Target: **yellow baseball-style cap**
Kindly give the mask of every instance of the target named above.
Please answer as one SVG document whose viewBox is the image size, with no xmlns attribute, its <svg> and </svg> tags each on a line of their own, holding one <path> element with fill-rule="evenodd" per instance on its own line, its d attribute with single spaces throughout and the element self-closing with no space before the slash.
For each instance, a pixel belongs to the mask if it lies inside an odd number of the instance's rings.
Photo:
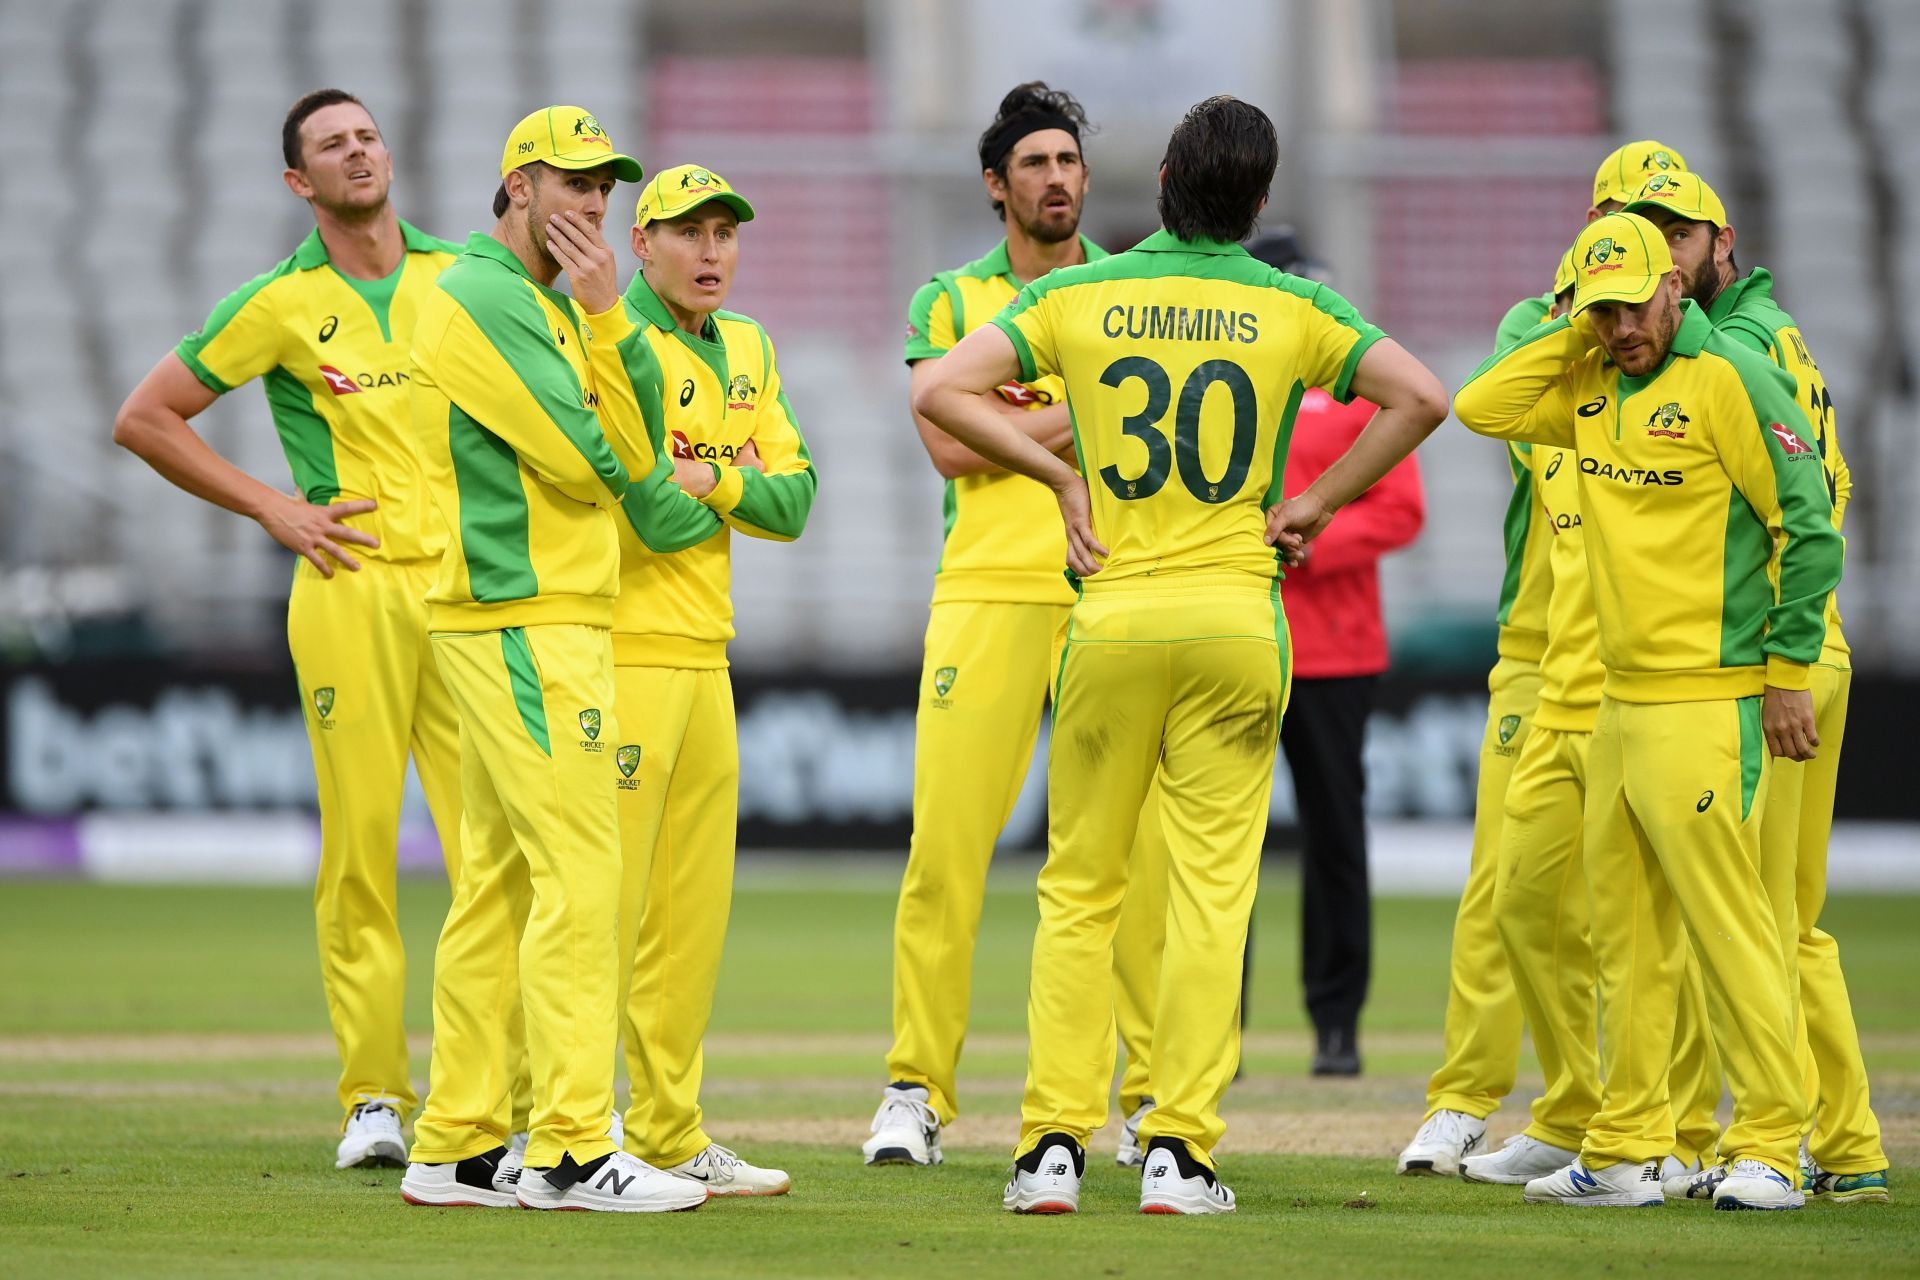
<svg viewBox="0 0 1920 1280">
<path fill-rule="evenodd" d="M 1618 212 L 1603 216 L 1588 225 L 1575 242 L 1571 252 L 1575 275 L 1575 297 L 1571 313 L 1577 316 L 1595 303 L 1613 301 L 1636 304 L 1648 299 L 1674 267 L 1664 236 L 1653 224 L 1637 214 Z"/>
<path fill-rule="evenodd" d="M 683 217 L 707 202 L 717 200 L 731 208 L 741 223 L 753 220 L 755 213 L 750 203 L 740 195 L 716 172 L 694 165 L 684 165 L 661 171 L 644 187 L 636 209 L 636 226 L 644 226 L 653 221 L 668 221 Z"/>
<path fill-rule="evenodd" d="M 639 161 L 615 151 L 610 139 L 593 115 L 581 107 L 558 105 L 539 110 L 523 118 L 511 132 L 502 154 L 501 177 L 536 160 L 567 170 L 589 169 L 611 164 L 616 180 L 639 183 L 645 175 Z"/>
<path fill-rule="evenodd" d="M 1649 178 L 1621 211 L 1642 213 L 1655 208 L 1665 209 L 1689 221 L 1710 223 L 1717 227 L 1728 226 L 1726 210 L 1719 197 L 1703 179 L 1691 173 L 1660 173 Z"/>
<path fill-rule="evenodd" d="M 1553 287 L 1553 293 L 1556 298 L 1560 295 L 1575 287 L 1576 279 L 1574 267 L 1573 249 L 1570 247 L 1562 256 L 1556 269 Z"/>
<path fill-rule="evenodd" d="M 1618 201 L 1623 204 L 1632 198 L 1647 178 L 1659 173 L 1687 172 L 1687 163 L 1678 151 L 1657 140 L 1643 140 L 1629 143 L 1609 154 L 1596 170 L 1593 187 L 1592 205 L 1596 207 L 1606 200 Z"/>
</svg>

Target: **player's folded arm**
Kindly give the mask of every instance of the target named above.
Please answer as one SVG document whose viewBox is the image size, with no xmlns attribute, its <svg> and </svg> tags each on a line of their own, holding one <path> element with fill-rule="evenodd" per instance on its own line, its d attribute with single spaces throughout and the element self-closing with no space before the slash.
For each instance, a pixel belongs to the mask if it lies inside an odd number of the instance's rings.
<svg viewBox="0 0 1920 1280">
<path fill-rule="evenodd" d="M 1796 399 L 1792 377 L 1742 348 L 1727 346 L 1720 351 L 1738 374 L 1740 386 L 1729 395 L 1726 422 L 1714 422 L 1715 442 L 1731 482 L 1768 529 L 1772 539 L 1772 563 L 1769 575 L 1776 584 L 1763 647 L 1768 655 L 1768 683 L 1785 689 L 1808 688 L 1807 665 L 1817 660 L 1826 640 L 1826 606 L 1841 577 L 1845 542 L 1832 523 L 1832 506 L 1820 459 L 1812 447 L 1810 426 Z"/>
<path fill-rule="evenodd" d="M 646 325 L 636 323 L 624 299 L 613 311 L 587 319 L 594 336 L 588 347 L 590 366 L 606 431 L 621 441 L 635 461 L 631 483 L 621 501 L 622 515 L 648 550 L 665 555 L 701 543 L 721 529 L 722 519 L 674 483 L 672 461 L 665 447 L 663 383 L 659 362 L 646 335 Z"/>
<path fill-rule="evenodd" d="M 791 542 L 803 532 L 817 492 L 817 474 L 774 359 L 770 339 L 761 331 L 766 370 L 765 385 L 751 439 L 764 469 L 722 467 L 721 483 L 702 500 L 744 535 L 770 540 Z"/>
<path fill-rule="evenodd" d="M 1569 368 L 1589 350 L 1588 340 L 1562 316 L 1533 327 L 1519 342 L 1488 357 L 1453 397 L 1452 410 L 1466 428 L 1489 437 L 1568 447 L 1575 446 L 1576 396 Z"/>
<path fill-rule="evenodd" d="M 485 299 L 477 309 L 455 295 L 463 304 L 439 348 L 436 373 L 442 391 L 480 424 L 506 442 L 541 480 L 580 500 L 608 508 L 616 504 L 628 486 L 627 472 L 609 446 L 574 369 L 552 344 L 542 308 L 515 283 L 512 290 Z"/>
</svg>

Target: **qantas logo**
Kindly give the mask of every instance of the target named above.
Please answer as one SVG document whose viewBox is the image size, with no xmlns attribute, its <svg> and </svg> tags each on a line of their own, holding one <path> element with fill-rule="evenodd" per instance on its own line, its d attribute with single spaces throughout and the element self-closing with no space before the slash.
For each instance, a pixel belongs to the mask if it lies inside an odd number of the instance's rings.
<svg viewBox="0 0 1920 1280">
<path fill-rule="evenodd" d="M 1774 422 L 1769 424 L 1769 428 L 1787 455 L 1812 455 L 1812 449 L 1784 424 Z"/>
<path fill-rule="evenodd" d="M 352 377 L 329 365 L 320 365 L 317 370 L 326 381 L 331 392 L 337 396 L 358 393 L 361 389 Z"/>
<path fill-rule="evenodd" d="M 1039 397 L 1030 389 L 1017 382 L 1009 382 L 998 387 L 997 392 L 1008 403 L 1024 407 L 1040 403 Z"/>
</svg>

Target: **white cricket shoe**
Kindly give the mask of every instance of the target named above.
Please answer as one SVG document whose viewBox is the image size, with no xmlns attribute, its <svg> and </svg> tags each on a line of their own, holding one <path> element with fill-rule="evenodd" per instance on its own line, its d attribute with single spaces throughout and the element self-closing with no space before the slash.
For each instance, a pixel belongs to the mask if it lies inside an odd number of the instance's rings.
<svg viewBox="0 0 1920 1280">
<path fill-rule="evenodd" d="M 1668 1155 L 1661 1162 L 1663 1195 L 1670 1200 L 1685 1200 L 1689 1198 L 1689 1187 L 1693 1180 L 1703 1172 L 1703 1165 L 1698 1160 L 1690 1164 L 1681 1161 L 1676 1156 Z M 1704 1198 L 1711 1199 L 1711 1187 Z"/>
<path fill-rule="evenodd" d="M 783 1171 L 756 1167 L 741 1159 L 735 1152 L 718 1144 L 711 1144 L 688 1160 L 663 1170 L 670 1175 L 705 1186 L 710 1196 L 777 1196 L 787 1194 L 791 1188 L 790 1177 Z"/>
<path fill-rule="evenodd" d="M 1216 1178 L 1213 1170 L 1193 1158 L 1185 1143 L 1177 1139 L 1155 1138 L 1149 1145 L 1142 1173 L 1140 1212 L 1144 1214 L 1211 1214 L 1236 1212 L 1236 1202 L 1233 1192 Z"/>
<path fill-rule="evenodd" d="M 1794 1180 L 1756 1159 L 1742 1159 L 1734 1162 L 1713 1194 L 1713 1207 L 1717 1210 L 1796 1210 L 1805 1207 L 1804 1195 Z"/>
<path fill-rule="evenodd" d="M 930 1105 L 930 1093 L 925 1087 L 895 1083 L 888 1086 L 871 1125 L 871 1137 L 863 1143 L 862 1151 L 867 1165 L 939 1165 L 943 1159 L 939 1141 L 940 1121 Z"/>
<path fill-rule="evenodd" d="M 707 1188 L 661 1171 L 620 1150 L 575 1171 L 583 1176 L 565 1186 L 556 1186 L 548 1175 L 551 1171 L 526 1167 L 517 1186 L 518 1201 L 522 1208 L 546 1210 L 578 1210 L 637 1213 L 689 1210 L 699 1207 L 707 1198 Z"/>
<path fill-rule="evenodd" d="M 1499 1151 L 1471 1156 L 1461 1162 L 1460 1175 L 1465 1181 L 1511 1185 L 1520 1185 L 1564 1169 L 1579 1157 L 1578 1150 L 1563 1149 L 1521 1134 L 1510 1139 Z"/>
<path fill-rule="evenodd" d="M 1486 1122 L 1463 1112 L 1442 1109 L 1435 1112 L 1424 1121 L 1414 1138 L 1399 1155 L 1398 1172 L 1403 1175 L 1455 1176 L 1464 1159 L 1480 1150 L 1486 1142 Z"/>
<path fill-rule="evenodd" d="M 385 1100 L 374 1100 L 354 1106 L 336 1150 L 336 1168 L 369 1167 L 404 1167 L 407 1163 L 407 1145 L 403 1137 L 398 1112 Z"/>
<path fill-rule="evenodd" d="M 507 1148 L 503 1147 L 457 1162 L 409 1164 L 400 1184 L 403 1201 L 416 1206 L 518 1208 L 514 1180 L 503 1180 L 502 1172 L 507 1156 Z"/>
<path fill-rule="evenodd" d="M 1151 1098 L 1145 1098 L 1123 1123 L 1115 1163 L 1122 1167 L 1140 1167 L 1144 1165 L 1144 1151 L 1140 1145 L 1138 1132 L 1141 1122 L 1147 1114 L 1153 1110 L 1155 1104 Z"/>
<path fill-rule="evenodd" d="M 1600 1170 L 1590 1170 L 1577 1159 L 1551 1175 L 1530 1181 L 1525 1185 L 1524 1198 L 1527 1203 L 1563 1204 L 1587 1207 L 1652 1207 L 1664 1204 L 1658 1160 L 1650 1160 L 1642 1163 L 1622 1162 Z"/>
<path fill-rule="evenodd" d="M 1077 1213 L 1085 1161 L 1084 1151 L 1077 1142 L 1064 1134 L 1048 1134 L 1029 1152 L 1015 1161 L 1011 1177 L 1003 1193 L 1003 1208 L 1009 1212 L 1044 1215 Z"/>
<path fill-rule="evenodd" d="M 1691 1172 L 1677 1170 L 1671 1178 L 1663 1182 L 1664 1193 L 1668 1199 L 1695 1202 L 1709 1202 L 1714 1199 L 1720 1185 L 1728 1177 L 1729 1171 L 1725 1162 L 1716 1162 Z"/>
</svg>

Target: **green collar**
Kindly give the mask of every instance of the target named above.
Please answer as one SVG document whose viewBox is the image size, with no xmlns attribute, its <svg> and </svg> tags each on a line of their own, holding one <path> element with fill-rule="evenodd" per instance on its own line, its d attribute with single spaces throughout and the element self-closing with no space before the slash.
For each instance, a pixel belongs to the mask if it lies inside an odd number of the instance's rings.
<svg viewBox="0 0 1920 1280">
<path fill-rule="evenodd" d="M 717 325 L 713 315 L 707 315 L 699 335 L 688 334 L 680 328 L 666 304 L 651 288 L 641 271 L 635 271 L 625 297 L 643 317 L 660 329 L 679 333 L 684 337 L 716 344 L 720 341 Z"/>
<path fill-rule="evenodd" d="M 298 269 L 305 270 L 328 264 L 330 256 L 316 226 L 302 242 L 293 255 L 293 265 Z M 404 220 L 399 220 L 405 253 L 428 251 L 439 247 L 435 239 L 413 227 Z"/>
<path fill-rule="evenodd" d="M 464 253 L 491 259 L 504 265 L 514 272 L 534 283 L 529 271 L 514 252 L 486 233 L 475 232 L 470 235 L 464 247 Z"/>
<path fill-rule="evenodd" d="M 1772 302 L 1772 277 L 1768 270 L 1756 267 L 1721 291 L 1713 300 L 1707 311 L 1708 320 L 1717 327 L 1749 300 Z"/>
<path fill-rule="evenodd" d="M 1237 242 L 1213 238 L 1183 239 L 1163 228 L 1135 246 L 1135 252 L 1169 252 L 1248 256 L 1245 248 Z"/>
<path fill-rule="evenodd" d="M 1017 289 L 1023 284 L 1013 275 L 1007 241 L 1003 236 L 1002 241 L 991 251 L 977 262 L 982 275 L 988 278 L 1003 276 Z M 1106 251 L 1083 234 L 1078 237 L 1085 261 L 1092 262 L 1109 256 Z"/>
</svg>

